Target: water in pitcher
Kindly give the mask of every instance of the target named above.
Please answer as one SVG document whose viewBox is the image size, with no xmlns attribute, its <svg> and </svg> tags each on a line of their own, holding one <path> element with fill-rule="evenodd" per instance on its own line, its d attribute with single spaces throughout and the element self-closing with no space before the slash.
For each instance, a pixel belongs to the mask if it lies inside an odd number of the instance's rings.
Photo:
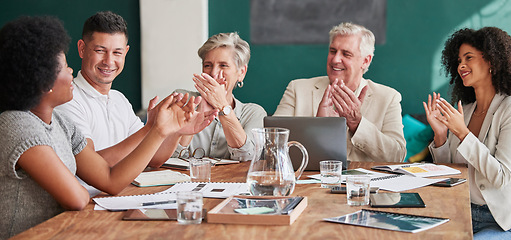
<svg viewBox="0 0 511 240">
<path fill-rule="evenodd" d="M 257 196 L 288 196 L 293 193 L 296 183 L 296 179 L 300 177 L 308 162 L 308 155 L 305 148 L 300 143 L 293 141 L 288 142 L 289 134 L 289 130 L 282 128 L 252 128 L 256 150 L 247 175 L 247 182 L 251 194 Z M 298 147 L 302 153 L 302 163 L 295 174 L 288 152 L 288 148 L 292 146 Z"/>
<path fill-rule="evenodd" d="M 250 192 L 254 195 L 259 196 L 287 196 L 294 191 L 295 184 L 294 175 L 292 179 L 281 179 L 283 178 L 278 176 L 281 175 L 273 171 L 259 171 L 255 172 L 250 172 L 247 176 L 247 182 L 250 188 Z"/>
</svg>

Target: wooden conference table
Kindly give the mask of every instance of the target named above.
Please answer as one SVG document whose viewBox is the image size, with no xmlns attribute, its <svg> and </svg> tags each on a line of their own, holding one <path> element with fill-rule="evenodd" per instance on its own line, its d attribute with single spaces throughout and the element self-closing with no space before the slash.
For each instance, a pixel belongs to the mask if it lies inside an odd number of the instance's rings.
<svg viewBox="0 0 511 240">
<path fill-rule="evenodd" d="M 472 239 L 471 216 L 469 194 L 469 182 L 448 188 L 429 186 L 408 191 L 409 192 L 419 192 L 427 207 L 423 208 L 405 208 L 379 209 L 386 211 L 445 218 L 449 217 L 450 221 L 434 228 L 417 233 L 407 233 L 325 222 L 322 218 L 341 216 L 369 206 L 355 207 L 347 206 L 346 194 L 330 194 L 328 190 L 320 188 L 320 184 L 297 184 L 293 195 L 308 196 L 308 205 L 305 210 L 291 226 L 234 225 L 205 223 L 198 225 L 178 225 L 176 221 L 121 221 L 124 212 L 94 211 L 93 201 L 83 211 L 67 211 L 13 237 L 13 239 L 202 239 L 323 239 L 436 239 Z M 236 164 L 212 167 L 212 181 L 244 182 L 250 162 Z M 131 185 L 122 191 L 119 195 L 128 195 L 154 193 L 164 190 L 169 187 L 155 187 L 141 188 Z M 385 163 L 367 163 L 351 162 L 350 168 L 369 168 L 376 165 L 381 165 Z M 223 199 L 204 198 L 204 208 L 211 209 Z M 463 165 L 449 165 L 460 170 L 462 174 L 455 177 L 468 178 L 468 172 L 467 167 Z M 305 172 L 304 175 L 318 174 L 316 172 Z"/>
</svg>

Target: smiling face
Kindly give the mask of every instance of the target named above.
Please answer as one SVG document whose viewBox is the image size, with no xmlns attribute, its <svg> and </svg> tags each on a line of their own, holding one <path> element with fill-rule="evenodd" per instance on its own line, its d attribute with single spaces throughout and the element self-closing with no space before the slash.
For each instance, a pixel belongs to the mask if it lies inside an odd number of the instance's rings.
<svg viewBox="0 0 511 240">
<path fill-rule="evenodd" d="M 247 65 L 238 68 L 234 60 L 234 51 L 232 48 L 224 47 L 219 47 L 209 51 L 205 56 L 203 60 L 203 66 L 202 71 L 208 74 L 217 80 L 220 72 L 223 71 L 223 75 L 226 81 L 224 86 L 226 90 L 227 96 L 232 96 L 232 91 L 238 81 L 243 81 L 247 69 Z"/>
<path fill-rule="evenodd" d="M 363 56 L 360 51 L 360 35 L 337 35 L 332 41 L 329 48 L 329 53 L 327 59 L 327 74 L 331 83 L 337 78 L 339 81 L 344 80 L 345 84 L 353 91 L 357 88 L 363 75 L 365 67 L 368 67 L 371 61 L 372 57 L 371 55 Z"/>
<path fill-rule="evenodd" d="M 483 58 L 482 52 L 478 50 L 472 46 L 465 43 L 460 46 L 458 58 L 459 65 L 458 66 L 458 73 L 463 81 L 463 85 L 467 87 L 475 87 L 479 85 L 483 86 L 491 83 L 490 63 Z"/>
<path fill-rule="evenodd" d="M 60 53 L 58 57 L 59 65 L 59 70 L 57 74 L 57 77 L 52 88 L 52 91 L 48 95 L 52 97 L 55 106 L 65 103 L 73 99 L 73 94 L 73 84 L 72 86 L 73 74 L 72 76 L 73 70 L 67 65 L 66 57 L 64 53 Z"/>
<path fill-rule="evenodd" d="M 91 39 L 81 40 L 78 41 L 78 46 L 79 54 L 82 59 L 82 65 L 81 72 L 85 79 L 95 88 L 104 94 L 104 90 L 109 90 L 114 79 L 122 72 L 124 65 L 126 55 L 129 49 L 126 37 L 123 33 L 108 34 L 110 33 L 93 32 Z"/>
</svg>

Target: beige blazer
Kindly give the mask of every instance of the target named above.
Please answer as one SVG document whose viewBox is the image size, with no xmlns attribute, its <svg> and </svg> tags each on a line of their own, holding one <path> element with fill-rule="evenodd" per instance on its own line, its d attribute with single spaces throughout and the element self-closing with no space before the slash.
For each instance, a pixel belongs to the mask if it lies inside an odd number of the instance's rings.
<svg viewBox="0 0 511 240">
<path fill-rule="evenodd" d="M 406 152 L 406 145 L 403 133 L 403 128 L 400 103 L 401 99 L 401 95 L 395 90 L 389 87 L 375 83 L 370 80 L 362 80 L 367 81 L 368 89 L 365 98 L 361 107 L 362 119 L 357 130 L 353 135 L 348 134 L 347 139 L 348 160 L 353 161 L 372 161 L 401 162 L 405 158 Z M 322 76 L 309 79 L 300 79 L 291 81 L 288 86 L 273 116 L 316 116 L 317 111 L 325 90 L 329 83 L 328 76 Z"/>
<path fill-rule="evenodd" d="M 511 97 L 498 94 L 494 96 L 482 125 L 478 138 L 470 132 L 462 142 L 453 134 L 449 133 L 446 143 L 438 148 L 430 147 L 435 162 L 443 163 L 462 162 L 468 163 L 469 168 L 471 196 L 479 190 L 496 221 L 502 229 L 506 231 L 511 229 L 511 208 L 508 203 L 511 203 Z M 476 103 L 463 106 L 465 123 L 467 126 L 475 109 Z"/>
</svg>

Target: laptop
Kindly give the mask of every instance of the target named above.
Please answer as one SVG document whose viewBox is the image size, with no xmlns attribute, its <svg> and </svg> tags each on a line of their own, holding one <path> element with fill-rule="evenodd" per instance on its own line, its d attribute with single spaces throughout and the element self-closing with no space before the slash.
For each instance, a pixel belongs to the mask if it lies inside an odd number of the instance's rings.
<svg viewBox="0 0 511 240">
<path fill-rule="evenodd" d="M 309 161 L 305 170 L 314 171 L 319 171 L 319 162 L 323 160 L 339 160 L 343 162 L 343 170 L 348 168 L 347 155 L 346 120 L 342 117 L 277 117 L 269 116 L 264 118 L 264 127 L 279 127 L 289 129 L 290 131 L 289 141 L 299 141 L 306 149 L 309 156 Z M 297 147 L 291 147 L 289 150 L 291 161 L 295 170 L 299 169 L 302 159 L 302 153 Z"/>
</svg>

